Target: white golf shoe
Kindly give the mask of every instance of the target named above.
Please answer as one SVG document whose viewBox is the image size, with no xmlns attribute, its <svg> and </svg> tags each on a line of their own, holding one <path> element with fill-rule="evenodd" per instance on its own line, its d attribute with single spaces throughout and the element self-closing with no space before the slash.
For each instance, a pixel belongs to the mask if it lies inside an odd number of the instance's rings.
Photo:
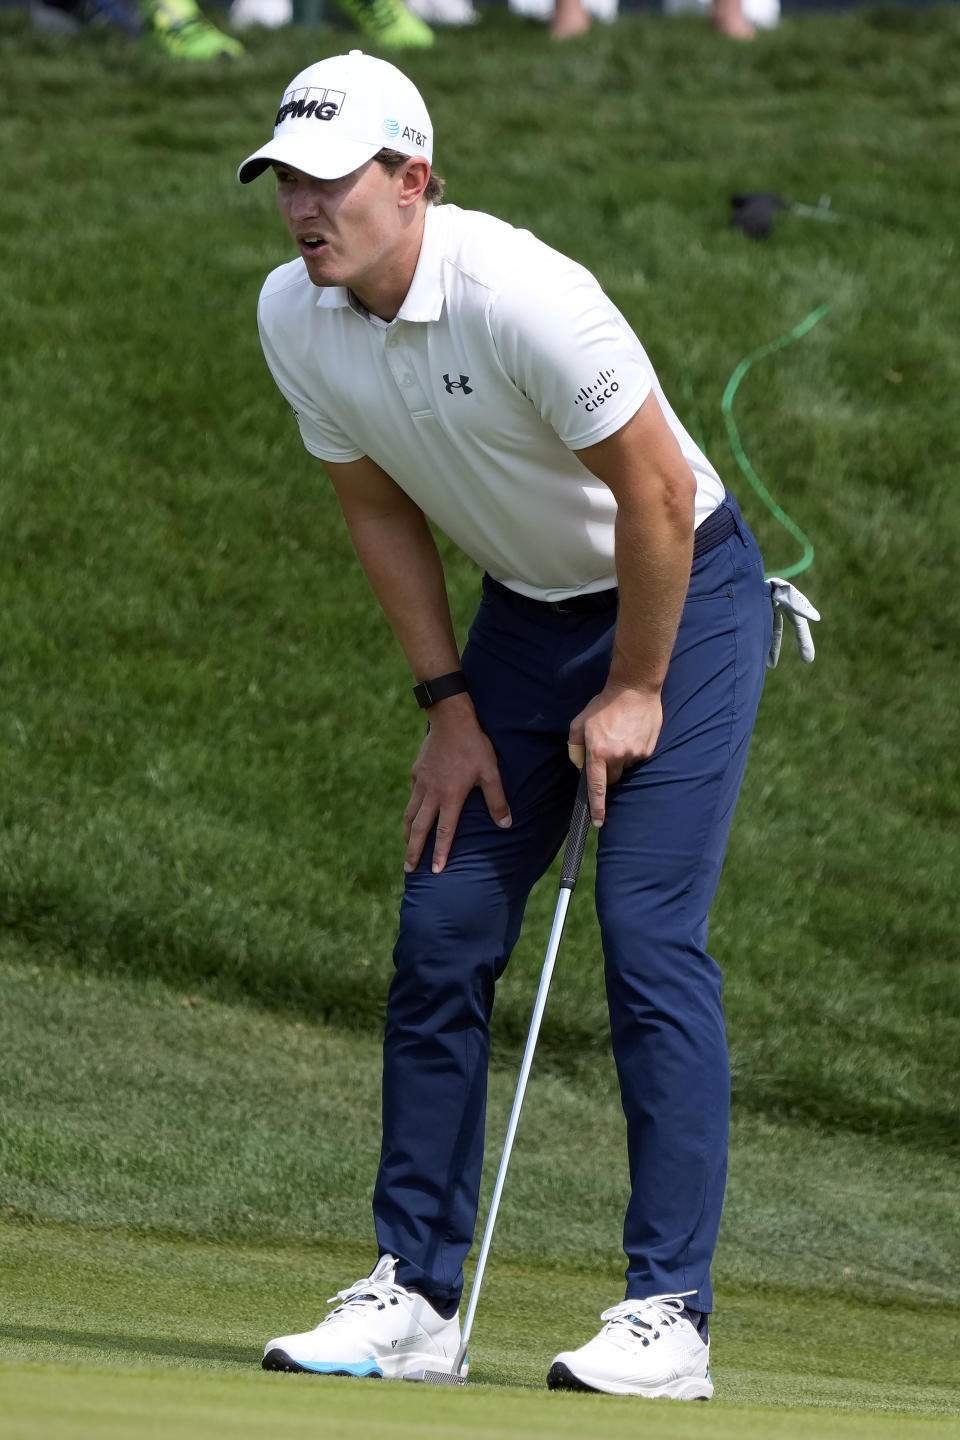
<svg viewBox="0 0 960 1440">
<path fill-rule="evenodd" d="M 423 1297 L 395 1283 L 396 1257 L 383 1255 L 372 1273 L 330 1299 L 337 1307 L 311 1331 L 272 1339 L 265 1347 L 261 1368 L 272 1370 L 394 1379 L 426 1370 L 451 1374 L 461 1339 L 458 1318 L 443 1319 Z"/>
<path fill-rule="evenodd" d="M 603 1312 L 601 1319 L 607 1323 L 599 1334 L 580 1348 L 557 1355 L 547 1375 L 548 1388 L 596 1391 L 614 1394 L 681 1399 L 710 1399 L 714 1391 L 709 1372 L 709 1343 L 704 1343 L 692 1322 L 683 1315 L 684 1303 L 682 1296 L 664 1296 L 641 1300 L 627 1300 Z"/>
</svg>

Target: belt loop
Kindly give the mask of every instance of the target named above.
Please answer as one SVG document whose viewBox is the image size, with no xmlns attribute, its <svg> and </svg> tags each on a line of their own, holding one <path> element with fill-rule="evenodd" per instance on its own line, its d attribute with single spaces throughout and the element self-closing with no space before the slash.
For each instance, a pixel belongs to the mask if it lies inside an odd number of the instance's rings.
<svg viewBox="0 0 960 1440">
<path fill-rule="evenodd" d="M 745 546 L 747 542 L 744 532 L 744 524 L 741 510 L 735 496 L 731 492 L 727 491 L 725 493 L 724 503 L 730 511 L 733 517 L 737 536 Z"/>
</svg>

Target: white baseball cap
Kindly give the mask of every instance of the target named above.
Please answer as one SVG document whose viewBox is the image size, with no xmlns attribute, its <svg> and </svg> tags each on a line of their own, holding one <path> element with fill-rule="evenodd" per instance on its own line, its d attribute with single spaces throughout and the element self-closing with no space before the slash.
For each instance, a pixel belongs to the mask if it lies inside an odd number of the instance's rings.
<svg viewBox="0 0 960 1440">
<path fill-rule="evenodd" d="M 239 182 L 248 183 L 264 172 L 272 162 L 288 165 L 320 179 L 336 179 L 353 172 L 384 147 L 432 161 L 433 129 L 424 101 L 413 83 L 391 64 L 353 49 L 349 54 L 326 58 L 302 70 L 287 86 L 277 115 L 273 139 L 248 157 L 237 169 Z"/>
</svg>

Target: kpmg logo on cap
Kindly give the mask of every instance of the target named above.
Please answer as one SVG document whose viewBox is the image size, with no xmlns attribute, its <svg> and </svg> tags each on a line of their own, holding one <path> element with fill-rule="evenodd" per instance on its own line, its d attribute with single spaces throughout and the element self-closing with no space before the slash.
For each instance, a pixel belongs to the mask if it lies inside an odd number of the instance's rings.
<svg viewBox="0 0 960 1440">
<path fill-rule="evenodd" d="M 396 139 L 400 132 L 400 126 L 397 120 L 390 118 L 384 118 L 381 127 L 383 133 L 387 138 Z"/>
<path fill-rule="evenodd" d="M 319 120 L 330 121 L 342 112 L 346 92 L 336 90 L 307 87 L 302 89 L 287 92 L 277 114 L 275 125 L 275 129 L 288 120 L 312 118 Z"/>
</svg>

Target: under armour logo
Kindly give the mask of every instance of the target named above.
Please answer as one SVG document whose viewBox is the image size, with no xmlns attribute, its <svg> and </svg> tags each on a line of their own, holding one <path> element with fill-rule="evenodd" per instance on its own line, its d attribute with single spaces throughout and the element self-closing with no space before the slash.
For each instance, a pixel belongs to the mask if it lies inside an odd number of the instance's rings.
<svg viewBox="0 0 960 1440">
<path fill-rule="evenodd" d="M 468 383 L 469 377 L 461 373 L 459 380 L 451 380 L 449 373 L 443 375 L 446 390 L 448 394 L 452 394 L 455 389 L 461 390 L 463 394 L 468 395 L 473 392 Z"/>
</svg>

